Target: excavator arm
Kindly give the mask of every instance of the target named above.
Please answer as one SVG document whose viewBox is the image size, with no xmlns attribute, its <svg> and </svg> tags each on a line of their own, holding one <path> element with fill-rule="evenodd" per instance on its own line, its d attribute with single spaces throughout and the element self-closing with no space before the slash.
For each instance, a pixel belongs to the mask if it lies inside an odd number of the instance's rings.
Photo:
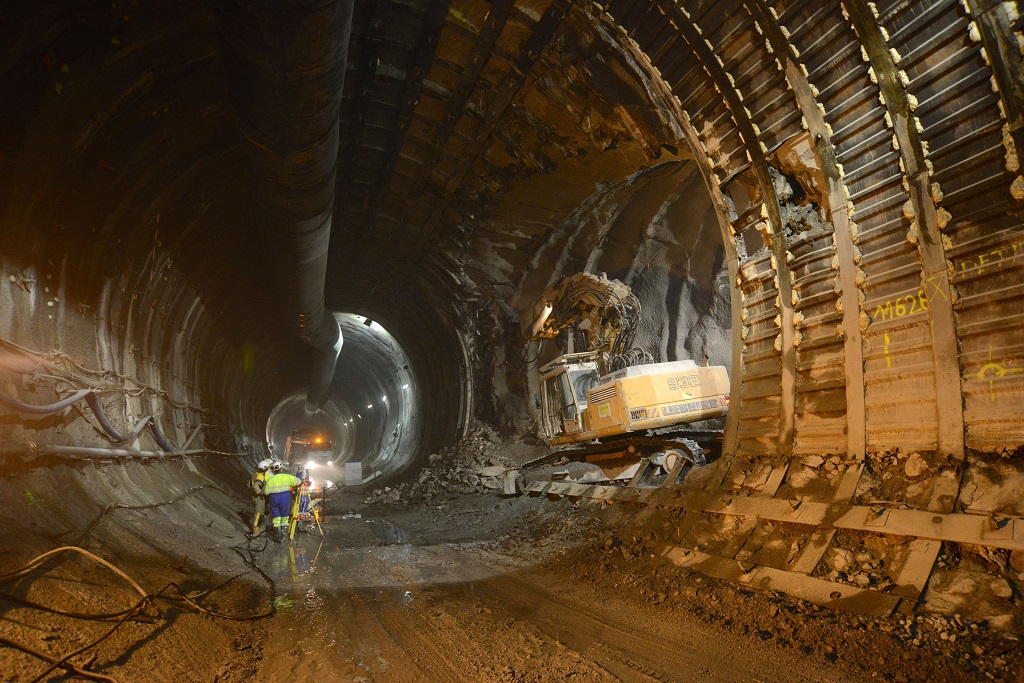
<svg viewBox="0 0 1024 683">
<path fill-rule="evenodd" d="M 579 273 L 565 278 L 545 291 L 541 302 L 535 307 L 529 328 L 523 331 L 525 341 L 553 339 L 564 330 L 569 331 L 587 353 L 592 353 L 602 375 L 624 367 L 653 362 L 653 357 L 646 350 L 632 347 L 641 313 L 640 302 L 628 286 L 618 280 L 610 280 L 602 274 L 598 276 L 588 273 Z"/>
</svg>

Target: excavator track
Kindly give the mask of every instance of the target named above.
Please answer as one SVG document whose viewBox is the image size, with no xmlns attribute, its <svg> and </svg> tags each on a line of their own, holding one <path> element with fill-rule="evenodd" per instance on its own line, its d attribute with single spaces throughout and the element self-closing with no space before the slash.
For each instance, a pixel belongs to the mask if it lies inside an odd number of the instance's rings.
<svg viewBox="0 0 1024 683">
<path fill-rule="evenodd" d="M 703 449 L 696 441 L 683 437 L 670 438 L 646 436 L 630 436 L 597 443 L 587 444 L 583 446 L 560 449 L 524 464 L 519 470 L 523 471 L 550 464 L 565 457 L 571 461 L 585 461 L 588 457 L 626 451 L 633 447 L 637 459 L 659 452 L 669 450 L 679 450 L 689 457 L 695 465 L 702 465 L 706 462 Z"/>
</svg>

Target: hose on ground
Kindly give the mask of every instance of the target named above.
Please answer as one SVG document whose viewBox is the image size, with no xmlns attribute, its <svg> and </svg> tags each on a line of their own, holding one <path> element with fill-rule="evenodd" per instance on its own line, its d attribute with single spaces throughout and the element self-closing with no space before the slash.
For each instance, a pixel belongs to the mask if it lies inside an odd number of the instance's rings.
<svg viewBox="0 0 1024 683">
<path fill-rule="evenodd" d="M 166 616 L 155 605 L 156 599 L 185 604 L 197 611 L 218 618 L 233 621 L 254 621 L 272 616 L 275 611 L 272 604 L 267 611 L 252 615 L 233 615 L 220 612 L 203 606 L 198 602 L 250 572 L 241 572 L 204 591 L 187 593 L 176 582 L 169 582 L 156 593 L 147 593 L 134 579 L 111 563 L 92 553 L 76 546 L 64 546 L 41 554 L 20 568 L 0 576 L 0 584 L 7 583 L 23 577 L 44 564 L 51 558 L 64 553 L 76 553 L 96 562 L 120 577 L 142 597 L 132 607 L 115 614 L 88 615 L 49 608 L 23 599 L 14 601 L 55 614 L 87 620 L 103 621 L 118 618 L 117 623 L 99 638 L 56 660 L 27 646 L 0 637 L 2 643 L 48 662 L 49 667 L 33 679 L 32 683 L 38 683 L 56 669 L 63 668 L 78 676 L 93 680 L 117 682 L 113 678 L 86 671 L 70 664 L 69 660 L 96 646 L 108 638 L 147 605 L 152 606 L 162 620 Z M 273 582 L 252 559 L 248 560 L 239 553 L 245 564 L 262 575 L 270 583 L 272 591 L 277 590 Z M 176 592 L 176 596 L 165 594 L 172 589 Z M 0 598 L 8 598 L 6 594 L 0 593 Z"/>
<path fill-rule="evenodd" d="M 118 683 L 117 679 L 80 668 L 67 662 L 59 662 L 46 654 L 19 643 L 0 636 L 0 644 L 13 648 L 64 669 L 74 674 L 78 677 L 90 680 L 112 683 Z"/>
</svg>

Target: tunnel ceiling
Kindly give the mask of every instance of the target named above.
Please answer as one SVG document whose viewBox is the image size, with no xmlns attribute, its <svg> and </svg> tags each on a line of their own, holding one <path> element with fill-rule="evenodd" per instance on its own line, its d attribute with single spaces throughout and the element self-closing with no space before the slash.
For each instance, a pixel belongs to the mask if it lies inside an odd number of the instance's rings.
<svg viewBox="0 0 1024 683">
<path fill-rule="evenodd" d="M 462 263 L 506 284 L 525 272 L 530 260 L 564 219 L 604 183 L 619 181 L 652 163 L 677 158 L 680 139 L 667 103 L 648 89 L 612 27 L 598 23 L 591 10 L 566 3 L 432 3 L 424 14 L 396 1 L 373 15 L 369 2 L 357 16 L 341 126 L 351 133 L 342 155 L 339 209 L 344 227 L 334 250 L 334 274 L 376 288 L 381 279 L 399 282 L 425 252 L 447 268 Z"/>
<path fill-rule="evenodd" d="M 427 386 L 461 393 L 479 307 L 496 298 L 523 311 L 553 278 L 583 268 L 636 276 L 636 255 L 659 238 L 649 227 L 687 178 L 701 178 L 704 204 L 730 283 L 734 405 L 726 448 L 749 454 L 876 451 L 898 446 L 961 459 L 966 447 L 990 451 L 1022 445 L 1013 410 L 1024 390 L 1021 362 L 1020 202 L 1024 195 L 1016 151 L 1021 129 L 1021 61 L 1016 4 L 968 2 L 742 2 L 401 1 L 356 3 L 340 116 L 337 187 L 326 289 L 328 307 L 378 317 L 423 368 Z M 259 276 L 267 256 L 252 244 L 244 167 L 218 54 L 217 20 L 209 3 L 32 2 L 8 3 L 1 16 L 3 106 L 0 145 L 4 226 L 14 261 L 43 263 L 55 254 L 83 253 L 71 276 L 87 282 L 120 258 L 141 282 L 149 253 L 161 253 L 201 296 L 221 335 L 240 345 L 250 338 L 266 359 L 303 356 L 263 303 L 276 296 Z M 261 381 L 263 415 L 287 392 L 268 374 Z M 437 419 L 439 435 L 467 411 L 464 401 Z M 643 197 L 626 216 L 616 212 L 625 197 Z"/>
</svg>

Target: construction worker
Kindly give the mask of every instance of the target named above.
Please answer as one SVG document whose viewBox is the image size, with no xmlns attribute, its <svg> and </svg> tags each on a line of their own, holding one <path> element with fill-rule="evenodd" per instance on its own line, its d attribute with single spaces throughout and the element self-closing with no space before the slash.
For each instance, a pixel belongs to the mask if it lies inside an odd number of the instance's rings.
<svg viewBox="0 0 1024 683">
<path fill-rule="evenodd" d="M 300 479 L 291 474 L 285 473 L 282 463 L 275 461 L 270 468 L 271 474 L 266 480 L 266 490 L 268 498 L 272 526 L 271 539 L 276 542 L 282 541 L 286 535 L 290 516 L 292 491 L 301 485 Z"/>
<path fill-rule="evenodd" d="M 272 463 L 271 459 L 265 459 L 257 464 L 256 470 L 250 482 L 250 489 L 252 493 L 254 502 L 254 513 L 253 530 L 252 532 L 254 536 L 260 532 L 261 518 L 265 517 L 267 512 L 267 504 L 265 487 L 267 471 Z"/>
</svg>

